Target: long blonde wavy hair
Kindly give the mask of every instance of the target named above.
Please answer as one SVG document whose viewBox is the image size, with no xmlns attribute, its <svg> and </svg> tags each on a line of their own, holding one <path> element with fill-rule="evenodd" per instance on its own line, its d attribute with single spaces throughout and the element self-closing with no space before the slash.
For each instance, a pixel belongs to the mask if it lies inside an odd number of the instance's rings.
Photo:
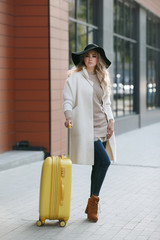
<svg viewBox="0 0 160 240">
<path fill-rule="evenodd" d="M 103 83 L 105 87 L 105 92 L 108 93 L 106 94 L 111 93 L 111 83 L 109 73 L 107 69 L 106 70 L 106 65 L 100 54 L 95 50 L 94 51 L 96 52 L 97 56 L 97 65 L 95 67 L 95 72 L 100 82 L 104 82 Z M 68 73 L 68 77 L 72 75 L 72 74 L 76 72 L 80 72 L 83 68 L 84 67 L 86 67 L 84 62 L 84 58 L 86 53 L 82 55 L 81 55 L 79 64 L 78 65 L 71 68 L 67 73 Z M 101 80 L 99 79 L 101 78 Z M 100 75 L 100 78 L 99 77 Z"/>
</svg>

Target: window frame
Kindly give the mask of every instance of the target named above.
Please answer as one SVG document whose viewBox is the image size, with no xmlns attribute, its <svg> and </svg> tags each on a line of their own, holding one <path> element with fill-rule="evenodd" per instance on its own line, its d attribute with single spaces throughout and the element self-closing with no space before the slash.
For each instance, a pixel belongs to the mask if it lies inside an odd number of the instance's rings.
<svg viewBox="0 0 160 240">
<path fill-rule="evenodd" d="M 152 110 L 158 108 L 160 105 L 160 98 L 158 93 L 160 93 L 160 83 L 158 80 L 160 77 L 160 71 L 158 67 L 159 66 L 160 52 L 160 18 L 159 18 L 152 13 L 151 14 L 148 10 L 146 18 L 146 57 L 147 55 L 146 64 L 146 76 L 147 74 L 146 81 L 146 104 L 147 110 Z M 149 56 L 149 54 L 151 54 L 152 62 L 153 60 L 154 61 L 156 70 L 155 72 L 154 79 L 151 77 L 150 78 L 149 69 L 150 69 L 153 71 L 154 65 L 153 67 L 153 61 L 150 68 Z M 150 24 L 154 26 L 155 26 L 155 23 L 157 23 L 155 30 L 156 30 L 156 39 L 151 38 L 150 36 L 152 36 L 150 32 L 151 31 L 152 33 L 153 29 L 151 25 L 150 27 Z M 153 93 L 152 95 L 150 94 Z M 155 43 L 154 41 L 155 39 Z M 154 93 L 155 91 L 155 95 Z"/>
<path fill-rule="evenodd" d="M 135 64 L 135 54 L 137 57 L 137 52 L 135 48 L 138 44 L 138 33 L 133 29 L 137 29 L 137 24 L 136 17 L 138 8 L 136 3 L 133 3 L 133 1 L 123 0 L 114 0 L 114 31 L 113 35 L 114 47 L 114 61 L 115 67 L 114 73 L 113 94 L 114 95 L 113 102 L 113 110 L 115 117 L 122 117 L 137 113 L 138 111 L 135 97 L 135 93 L 137 86 L 135 82 L 136 77 Z M 123 52 L 122 64 L 122 75 L 118 70 L 118 53 L 119 55 L 118 47 L 118 43 L 120 40 L 122 43 L 122 48 L 121 52 Z M 126 6 L 129 7 L 130 17 L 130 24 L 132 28 L 130 32 L 128 36 L 126 29 L 124 22 L 126 22 L 125 15 Z M 125 83 L 127 82 L 126 69 L 127 61 L 125 61 L 126 53 L 129 54 L 128 68 L 129 72 L 128 77 L 129 78 L 128 85 Z M 119 12 L 124 15 L 121 18 L 123 29 L 119 27 L 118 17 L 120 14 Z M 122 89 L 119 89 L 120 84 L 119 83 L 118 75 L 122 76 Z M 130 90 L 127 98 L 126 92 L 126 87 Z M 129 46 L 129 52 L 127 52 L 126 49 L 126 44 L 130 45 Z M 121 4 L 122 9 L 118 8 Z M 132 62 L 130 59 L 132 53 Z M 117 11 L 119 11 L 118 13 L 117 15 Z M 135 26 L 133 25 L 135 22 Z"/>
<path fill-rule="evenodd" d="M 94 24 L 89 23 L 89 0 L 86 0 L 86 22 L 78 19 L 78 11 L 77 0 L 73 0 L 75 1 L 75 10 L 74 8 L 75 13 L 75 17 L 70 17 L 69 15 L 69 24 L 72 23 L 76 24 L 75 25 L 74 28 L 75 34 L 74 38 L 75 46 L 74 50 L 71 51 L 70 46 L 69 48 L 69 52 L 70 60 L 69 58 L 70 67 L 72 67 L 73 63 L 71 57 L 71 52 L 75 52 L 79 51 L 78 46 L 78 26 L 82 26 L 86 28 L 86 45 L 92 42 L 89 41 L 89 35 L 92 30 L 93 32 L 93 37 L 95 38 L 94 43 L 97 43 L 98 45 L 98 40 L 96 36 L 97 35 L 98 35 L 98 29 L 99 31 L 98 23 L 98 19 L 96 18 L 94 18 L 94 13 L 93 16 L 93 21 L 96 23 Z M 93 3 L 93 12 L 95 8 L 96 10 L 96 1 L 94 0 Z M 95 34 L 94 31 L 97 31 L 97 34 Z M 69 37 L 69 42 L 70 40 L 70 35 Z M 84 45 L 83 47 L 85 47 Z M 81 50 L 83 50 L 82 48 Z"/>
</svg>

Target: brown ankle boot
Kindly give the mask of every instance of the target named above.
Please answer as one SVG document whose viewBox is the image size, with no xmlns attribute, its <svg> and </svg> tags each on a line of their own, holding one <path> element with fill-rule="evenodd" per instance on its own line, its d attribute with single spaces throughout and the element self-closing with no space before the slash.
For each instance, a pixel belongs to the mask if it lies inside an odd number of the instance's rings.
<svg viewBox="0 0 160 240">
<path fill-rule="evenodd" d="M 88 200 L 88 204 L 86 208 L 85 213 L 88 214 L 88 219 L 93 222 L 97 222 L 98 218 L 97 211 L 98 213 L 98 207 L 99 197 L 94 195 L 92 195 Z"/>
</svg>

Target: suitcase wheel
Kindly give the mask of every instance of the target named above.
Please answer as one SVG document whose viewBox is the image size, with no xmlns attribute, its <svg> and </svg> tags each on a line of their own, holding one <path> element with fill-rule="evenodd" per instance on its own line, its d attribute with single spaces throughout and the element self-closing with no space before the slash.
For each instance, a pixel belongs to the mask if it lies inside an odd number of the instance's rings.
<svg viewBox="0 0 160 240">
<path fill-rule="evenodd" d="M 65 227 L 66 223 L 64 220 L 60 220 L 59 223 L 60 227 Z"/>
<path fill-rule="evenodd" d="M 41 219 L 37 221 L 37 226 L 41 227 L 42 226 L 44 225 L 44 221 L 42 221 Z"/>
</svg>

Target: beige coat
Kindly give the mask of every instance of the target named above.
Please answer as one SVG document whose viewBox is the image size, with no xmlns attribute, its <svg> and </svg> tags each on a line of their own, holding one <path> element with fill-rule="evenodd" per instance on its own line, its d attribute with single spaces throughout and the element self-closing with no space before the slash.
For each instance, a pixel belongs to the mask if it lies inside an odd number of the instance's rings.
<svg viewBox="0 0 160 240">
<path fill-rule="evenodd" d="M 73 163 L 80 164 L 85 164 L 94 165 L 94 140 L 93 117 L 93 82 L 89 78 L 87 70 L 84 67 L 83 70 L 75 73 L 70 76 L 66 81 L 63 94 L 64 102 L 64 112 L 68 110 L 72 111 L 73 126 L 71 130 L 71 159 Z M 108 94 L 104 94 L 102 99 L 103 103 L 103 111 L 106 113 L 108 120 L 113 119 L 113 115 L 111 110 L 111 106 L 110 97 Z M 108 142 L 107 147 L 107 151 L 110 157 L 110 160 L 116 161 L 116 153 L 115 138 L 114 133 Z M 101 85 L 104 90 L 103 83 Z"/>
</svg>

